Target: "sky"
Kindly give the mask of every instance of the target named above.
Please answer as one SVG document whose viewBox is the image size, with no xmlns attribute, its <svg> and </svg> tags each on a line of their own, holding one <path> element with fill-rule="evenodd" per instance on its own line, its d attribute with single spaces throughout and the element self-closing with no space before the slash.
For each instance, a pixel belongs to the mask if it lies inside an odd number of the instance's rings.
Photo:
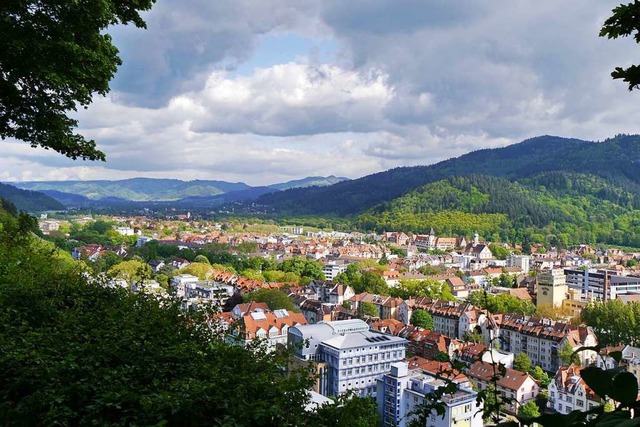
<svg viewBox="0 0 640 427">
<path fill-rule="evenodd" d="M 322 174 L 355 178 L 396 167 L 430 164 L 479 149 L 501 147 L 540 135 L 555 135 L 597 141 L 622 133 L 640 133 L 640 91 L 629 92 L 623 82 L 610 79 L 612 68 L 640 62 L 640 47 L 631 39 L 608 40 L 598 37 L 600 27 L 619 1 L 597 0 L 489 0 L 475 1 L 426 0 L 161 0 L 144 16 L 148 27 L 145 31 L 128 25 L 109 29 L 123 61 L 106 97 L 96 96 L 90 107 L 73 115 L 79 119 L 79 132 L 92 139 L 107 156 L 107 162 L 72 161 L 56 153 L 11 140 L 0 142 L 0 181 L 119 179 L 138 177 L 221 180 L 263 185 Z"/>
</svg>

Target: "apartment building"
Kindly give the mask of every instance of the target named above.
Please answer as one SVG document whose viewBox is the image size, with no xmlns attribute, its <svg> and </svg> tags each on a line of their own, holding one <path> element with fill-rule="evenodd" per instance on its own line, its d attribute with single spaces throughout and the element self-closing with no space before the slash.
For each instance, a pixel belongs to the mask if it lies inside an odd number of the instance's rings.
<svg viewBox="0 0 640 427">
<path fill-rule="evenodd" d="M 302 361 L 312 361 L 326 364 L 318 388 L 319 392 L 326 396 L 336 396 L 355 389 L 360 396 L 376 396 L 376 380 L 389 371 L 392 363 L 402 360 L 405 356 L 406 339 L 370 330 L 368 325 L 360 319 L 353 319 L 329 322 L 322 322 L 310 325 L 301 325 L 289 328 L 288 335 L 288 344 L 296 348 L 296 358 Z"/>
<path fill-rule="evenodd" d="M 421 369 L 410 369 L 407 362 L 398 362 L 391 365 L 390 371 L 377 380 L 377 408 L 382 420 L 382 427 L 407 427 L 416 417 L 414 411 L 418 410 L 421 405 L 437 402 L 442 403 L 443 413 L 437 413 L 435 409 L 430 411 L 427 416 L 427 426 L 432 427 L 450 427 L 454 426 L 483 427 L 482 412 L 482 404 L 476 401 L 477 393 L 471 389 L 468 382 L 459 384 L 457 392 L 450 394 L 445 394 L 439 399 L 434 398 L 433 392 L 446 385 L 448 381 Z"/>
</svg>

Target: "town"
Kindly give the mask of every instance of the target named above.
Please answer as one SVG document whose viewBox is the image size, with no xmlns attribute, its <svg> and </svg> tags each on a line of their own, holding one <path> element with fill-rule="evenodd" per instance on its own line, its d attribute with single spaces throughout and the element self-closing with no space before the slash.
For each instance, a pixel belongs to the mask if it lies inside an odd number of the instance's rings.
<svg viewBox="0 0 640 427">
<path fill-rule="evenodd" d="M 579 374 L 585 367 L 620 368 L 636 375 L 640 360 L 640 348 L 632 331 L 621 339 L 616 329 L 633 330 L 635 324 L 613 325 L 597 310 L 635 310 L 640 300 L 640 252 L 583 245 L 561 249 L 537 243 L 528 248 L 484 240 L 481 236 L 439 236 L 433 229 L 425 235 L 391 231 L 381 234 L 308 229 L 304 227 L 194 220 L 187 212 L 171 220 L 157 220 L 143 216 L 58 219 L 42 216 L 38 226 L 45 236 L 67 245 L 74 258 L 90 265 L 95 280 L 105 286 L 123 288 L 181 302 L 183 309 L 214 308 L 208 326 L 224 334 L 229 344 L 247 346 L 259 340 L 272 352 L 281 346 L 295 348 L 294 363 L 310 367 L 318 375 L 311 398 L 317 406 L 347 392 L 374 398 L 383 426 L 406 426 L 417 417 L 417 409 L 434 400 L 433 394 L 453 383 L 456 392 L 440 395 L 442 412 L 432 408 L 428 414 L 429 426 L 482 426 L 487 420 L 479 393 L 490 391 L 499 397 L 497 419 L 504 421 L 514 416 L 534 417 L 544 413 L 569 413 L 612 404 L 589 387 Z"/>
</svg>

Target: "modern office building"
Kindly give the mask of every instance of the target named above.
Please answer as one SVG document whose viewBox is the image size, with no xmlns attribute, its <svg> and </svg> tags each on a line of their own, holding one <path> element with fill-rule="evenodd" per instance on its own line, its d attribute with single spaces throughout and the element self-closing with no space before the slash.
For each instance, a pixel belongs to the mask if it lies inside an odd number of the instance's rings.
<svg viewBox="0 0 640 427">
<path fill-rule="evenodd" d="M 326 396 L 336 396 L 344 393 L 351 389 L 356 390 L 360 396 L 376 396 L 376 380 L 390 371 L 392 364 L 405 358 L 406 339 L 370 330 L 368 325 L 360 319 L 353 319 L 332 322 L 324 322 L 308 325 L 301 325 L 289 328 L 288 335 L 289 345 L 296 347 L 296 357 L 302 361 L 324 363 L 323 373 L 317 386 L 320 393 Z"/>
<path fill-rule="evenodd" d="M 612 300 L 616 299 L 619 295 L 640 294 L 640 277 L 618 275 L 616 271 L 588 269 L 565 269 L 566 282 L 569 288 L 579 291 L 586 299 L 599 301 Z"/>
</svg>

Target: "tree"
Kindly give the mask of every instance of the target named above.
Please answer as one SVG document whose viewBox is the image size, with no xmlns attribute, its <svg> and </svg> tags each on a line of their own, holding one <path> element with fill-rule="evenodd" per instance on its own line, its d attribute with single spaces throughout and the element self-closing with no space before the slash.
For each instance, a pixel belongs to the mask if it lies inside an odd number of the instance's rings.
<svg viewBox="0 0 640 427">
<path fill-rule="evenodd" d="M 118 278 L 126 280 L 130 285 L 134 282 L 138 282 L 151 277 L 151 269 L 149 265 L 137 260 L 127 260 L 129 261 L 124 261 L 116 265 L 109 269 L 108 274 Z"/>
<path fill-rule="evenodd" d="M 96 149 L 95 142 L 73 132 L 78 122 L 67 115 L 70 111 L 76 111 L 79 106 L 86 108 L 92 101 L 93 94 L 106 95 L 109 90 L 109 83 L 121 63 L 118 52 L 106 30 L 113 25 L 131 23 L 143 29 L 146 25 L 139 13 L 150 9 L 156 0 L 97 0 L 89 2 L 46 0 L 5 0 L 0 3 L 0 33 L 2 37 L 0 43 L 0 138 L 15 138 L 46 149 L 52 149 L 73 159 L 105 160 L 105 154 Z"/>
<path fill-rule="evenodd" d="M 416 309 L 412 313 L 410 320 L 410 324 L 419 327 L 429 330 L 434 330 L 434 321 L 432 317 L 428 311 L 424 310 Z"/>
<path fill-rule="evenodd" d="M 334 403 L 324 404 L 315 409 L 306 425 L 319 427 L 332 426 L 375 427 L 378 425 L 379 417 L 376 412 L 376 404 L 375 399 L 368 397 L 359 397 L 354 390 L 349 390 L 348 392 L 336 397 Z"/>
<path fill-rule="evenodd" d="M 210 261 L 209 260 L 205 255 L 199 254 L 194 258 L 194 262 L 199 263 L 207 264 L 210 265 Z"/>
<path fill-rule="evenodd" d="M 360 304 L 359 309 L 361 315 L 372 317 L 378 317 L 379 315 L 379 311 L 378 306 L 372 303 L 368 302 L 364 302 Z"/>
<path fill-rule="evenodd" d="M 569 365 L 578 363 L 578 357 L 574 353 L 573 349 L 566 341 L 565 343 L 558 352 L 558 356 L 564 365 Z"/>
<path fill-rule="evenodd" d="M 513 365 L 513 369 L 526 373 L 532 369 L 532 364 L 531 360 L 526 353 L 518 353 L 514 359 Z"/>
<path fill-rule="evenodd" d="M 626 37 L 632 35 L 636 42 L 640 44 L 640 1 L 636 0 L 632 3 L 624 4 L 620 5 L 613 9 L 613 15 L 606 20 L 600 32 L 600 36 L 615 39 L 621 37 Z M 610 75 L 615 79 L 621 79 L 628 84 L 629 91 L 640 88 L 640 66 L 636 65 L 632 65 L 626 68 L 616 67 Z"/>
<path fill-rule="evenodd" d="M 295 309 L 293 302 L 285 293 L 277 289 L 258 289 L 244 296 L 245 302 L 254 301 L 266 303 L 270 310 L 285 309 L 292 311 Z"/>
<path fill-rule="evenodd" d="M 540 382 L 542 386 L 546 388 L 550 383 L 550 379 L 548 375 L 540 366 L 536 366 L 536 367 L 530 370 L 529 372 L 532 376 L 534 378 Z"/>
<path fill-rule="evenodd" d="M 518 409 L 518 416 L 525 418 L 534 418 L 540 416 L 540 412 L 538 406 L 534 400 L 530 400 Z"/>
</svg>

